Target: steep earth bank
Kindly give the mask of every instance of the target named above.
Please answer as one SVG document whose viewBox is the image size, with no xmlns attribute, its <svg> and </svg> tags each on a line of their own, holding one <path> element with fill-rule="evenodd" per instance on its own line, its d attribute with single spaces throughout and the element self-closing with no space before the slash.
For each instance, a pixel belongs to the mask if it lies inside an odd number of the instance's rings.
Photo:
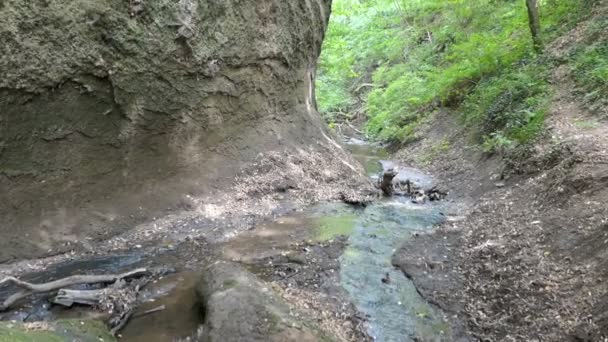
<svg viewBox="0 0 608 342">
<path fill-rule="evenodd" d="M 92 0 L 27 2 L 8 0 L 0 4 L 0 161 L 0 262 L 76 250 L 93 250 L 94 243 L 161 217 L 184 210 L 189 218 L 237 215 L 231 209 L 238 207 L 245 215 L 268 214 L 288 197 L 300 201 L 352 196 L 351 185 L 363 182 L 349 156 L 326 134 L 315 108 L 314 85 L 316 62 L 330 12 L 330 0 L 275 1 L 138 0 L 97 2 Z"/>
<path fill-rule="evenodd" d="M 608 122 L 588 111 L 572 80 L 569 67 L 563 64 L 556 67 L 553 76 L 555 92 L 547 120 L 547 134 L 531 145 L 505 156 L 488 156 L 477 150 L 454 118 L 448 112 L 437 113 L 433 124 L 428 127 L 425 138 L 400 152 L 401 159 L 415 165 L 423 165 L 442 179 L 454 198 L 464 199 L 464 205 L 455 209 L 460 218 L 447 222 L 431 233 L 422 234 L 407 242 L 394 256 L 393 263 L 414 279 L 421 294 L 451 314 L 456 322 L 461 321 L 472 338 L 487 341 L 605 341 L 608 334 L 608 238 Z M 582 39 L 580 33 L 587 23 L 583 24 L 550 46 L 547 54 L 552 57 L 566 56 Z M 437 154 L 437 143 L 446 140 L 451 148 Z M 594 11 L 594 16 L 607 14 L 604 6 Z"/>
</svg>

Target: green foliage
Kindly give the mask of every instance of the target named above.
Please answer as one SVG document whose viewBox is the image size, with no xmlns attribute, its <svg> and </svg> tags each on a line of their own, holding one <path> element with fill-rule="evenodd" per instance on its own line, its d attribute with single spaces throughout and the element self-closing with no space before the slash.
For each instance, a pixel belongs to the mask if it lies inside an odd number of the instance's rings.
<svg viewBox="0 0 608 342">
<path fill-rule="evenodd" d="M 111 342 L 116 340 L 110 333 L 103 323 L 99 321 L 83 320 L 60 320 L 53 322 L 43 323 L 37 329 L 24 324 L 7 322 L 0 322 L 0 342 L 55 342 L 74 341 L 91 342 L 106 341 Z"/>
<path fill-rule="evenodd" d="M 592 45 L 582 49 L 575 55 L 573 64 L 574 77 L 577 82 L 585 92 L 584 97 L 586 102 L 590 105 L 592 109 L 608 106 L 608 42 L 603 42 L 596 45 Z"/>
<path fill-rule="evenodd" d="M 462 106 L 463 116 L 465 124 L 476 127 L 475 130 L 484 142 L 485 150 L 492 150 L 509 147 L 517 143 L 526 143 L 536 136 L 542 129 L 545 115 L 550 97 L 550 88 L 547 80 L 548 70 L 540 64 L 535 63 L 508 69 L 512 72 L 506 72 L 483 80 L 467 97 Z"/>
<path fill-rule="evenodd" d="M 318 99 L 323 112 L 347 111 L 362 97 L 369 120 L 365 132 L 379 139 L 397 142 L 406 142 L 416 138 L 417 127 L 439 105 L 448 106 L 462 113 L 465 122 L 472 127 L 480 130 L 479 138 L 487 144 L 504 146 L 527 141 L 541 131 L 548 93 L 545 70 L 536 60 L 529 31 L 526 8 L 523 1 L 503 0 L 379 0 L 375 1 L 355 0 L 334 0 L 334 13 L 321 59 L 318 86 Z M 549 39 L 572 27 L 591 0 L 543 0 L 541 4 L 543 30 Z M 581 70 L 589 70 L 585 73 L 600 83 L 606 69 L 590 70 L 581 59 Z M 371 82 L 373 86 L 367 94 L 353 93 L 359 84 Z"/>
</svg>

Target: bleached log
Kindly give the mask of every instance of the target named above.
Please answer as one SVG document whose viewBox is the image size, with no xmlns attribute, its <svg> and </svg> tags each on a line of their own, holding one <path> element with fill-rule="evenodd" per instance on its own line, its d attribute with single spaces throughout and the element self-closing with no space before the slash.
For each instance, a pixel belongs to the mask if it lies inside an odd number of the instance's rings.
<svg viewBox="0 0 608 342">
<path fill-rule="evenodd" d="M 142 268 L 121 274 L 99 275 L 78 275 L 72 276 L 46 283 L 40 284 L 35 284 L 23 281 L 13 277 L 7 277 L 0 281 L 0 285 L 11 283 L 23 289 L 22 290 L 8 297 L 0 306 L 0 312 L 8 310 L 13 304 L 22 299 L 34 294 L 52 292 L 67 287 L 76 285 L 87 284 L 112 283 L 118 280 L 144 276 L 150 273 L 147 269 Z"/>
</svg>

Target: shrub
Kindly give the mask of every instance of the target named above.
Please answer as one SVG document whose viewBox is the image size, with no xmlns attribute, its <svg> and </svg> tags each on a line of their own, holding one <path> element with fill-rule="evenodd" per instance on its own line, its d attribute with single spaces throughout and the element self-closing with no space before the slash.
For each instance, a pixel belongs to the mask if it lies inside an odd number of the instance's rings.
<svg viewBox="0 0 608 342">
<path fill-rule="evenodd" d="M 528 141 L 541 130 L 548 93 L 545 70 L 536 60 L 529 31 L 525 6 L 522 1 L 502 0 L 467 1 L 463 0 L 334 0 L 334 13 L 321 59 L 321 67 L 318 88 L 319 102 L 323 111 L 349 110 L 357 101 L 350 92 L 361 82 L 371 82 L 373 86 L 364 101 L 366 111 L 369 118 L 366 131 L 371 137 L 396 142 L 406 142 L 415 139 L 417 127 L 439 104 L 453 108 L 464 117 L 464 122 L 478 131 L 479 141 L 489 141 L 517 143 Z M 547 0 L 542 3 L 543 29 L 548 39 L 571 27 L 593 0 Z M 581 59 L 578 67 L 583 77 L 593 79 L 596 84 L 605 83 L 605 67 L 590 67 L 600 59 L 599 52 Z"/>
</svg>

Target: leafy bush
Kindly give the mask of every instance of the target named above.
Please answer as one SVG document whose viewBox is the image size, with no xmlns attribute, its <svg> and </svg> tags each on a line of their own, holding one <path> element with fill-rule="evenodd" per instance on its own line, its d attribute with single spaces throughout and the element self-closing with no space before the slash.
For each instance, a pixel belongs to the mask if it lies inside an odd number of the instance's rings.
<svg viewBox="0 0 608 342">
<path fill-rule="evenodd" d="M 592 109 L 608 106 L 608 43 L 604 42 L 600 44 L 591 46 L 583 49 L 575 55 L 573 65 L 574 76 L 576 81 L 585 91 L 585 100 L 591 105 Z"/>
<path fill-rule="evenodd" d="M 544 66 L 536 63 L 519 67 L 509 68 L 513 72 L 508 72 L 483 80 L 466 99 L 462 107 L 463 116 L 465 124 L 475 127 L 478 137 L 485 142 L 486 149 L 490 150 L 494 147 L 507 147 L 517 143 L 526 143 L 537 135 L 541 130 L 550 97 L 550 88 L 547 79 L 548 71 Z"/>
<path fill-rule="evenodd" d="M 523 1 L 503 0 L 480 0 L 476 1 L 454 0 L 334 0 L 334 11 L 321 59 L 318 86 L 318 97 L 321 110 L 328 113 L 335 111 L 348 111 L 358 100 L 351 91 L 359 84 L 372 82 L 364 102 L 369 119 L 366 130 L 371 137 L 397 142 L 406 142 L 415 138 L 417 125 L 440 104 L 454 108 L 464 116 L 464 122 L 479 131 L 480 141 L 499 141 L 506 145 L 527 141 L 541 130 L 547 91 L 546 72 L 536 63 L 530 64 L 535 58 L 528 26 L 526 9 Z M 541 8 L 545 38 L 551 38 L 572 26 L 592 0 L 544 0 Z M 599 56 L 595 55 L 588 61 L 581 59 L 580 68 L 584 75 L 600 82 L 605 75 L 605 68 L 589 69 L 592 58 L 596 62 Z"/>
</svg>

